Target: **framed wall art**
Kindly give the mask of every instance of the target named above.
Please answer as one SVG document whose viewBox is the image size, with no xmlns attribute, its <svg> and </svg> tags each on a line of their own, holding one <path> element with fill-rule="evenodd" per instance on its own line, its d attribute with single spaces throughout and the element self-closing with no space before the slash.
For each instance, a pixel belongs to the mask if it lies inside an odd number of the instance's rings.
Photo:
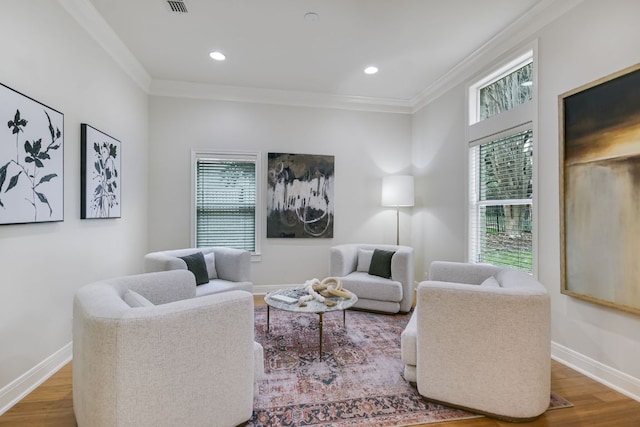
<svg viewBox="0 0 640 427">
<path fill-rule="evenodd" d="M 578 298 L 640 315 L 640 264 L 637 259 L 640 248 L 640 64 L 639 64 L 559 96 L 561 168 L 561 207 L 562 293 Z"/>
<path fill-rule="evenodd" d="M 119 218 L 121 214 L 121 145 L 120 141 L 102 132 L 87 124 L 81 124 L 81 219 L 98 218 Z"/>
<path fill-rule="evenodd" d="M 64 221 L 64 165 L 63 140 L 64 118 L 63 114 L 31 98 L 4 85 L 0 84 L 0 155 L 0 224 L 10 224 Z"/>
<path fill-rule="evenodd" d="M 267 218 L 267 238 L 333 238 L 334 209 L 334 156 L 325 155 L 268 153 Z"/>
</svg>

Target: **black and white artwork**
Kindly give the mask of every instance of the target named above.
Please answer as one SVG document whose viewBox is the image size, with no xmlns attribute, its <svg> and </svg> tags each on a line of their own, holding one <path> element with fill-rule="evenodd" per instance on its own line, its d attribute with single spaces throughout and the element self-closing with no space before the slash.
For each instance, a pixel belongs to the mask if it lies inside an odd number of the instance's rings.
<svg viewBox="0 0 640 427">
<path fill-rule="evenodd" d="M 326 155 L 268 153 L 267 225 L 267 238 L 333 238 L 334 209 L 334 156 Z"/>
<path fill-rule="evenodd" d="M 81 124 L 81 219 L 98 218 L 119 218 L 121 214 L 121 145 L 120 141 L 98 130 L 87 124 Z"/>
<path fill-rule="evenodd" d="M 0 83 L 0 224 L 10 224 L 63 221 L 64 217 L 64 190 L 63 169 L 64 165 L 63 144 L 64 118 L 63 114 Z"/>
</svg>

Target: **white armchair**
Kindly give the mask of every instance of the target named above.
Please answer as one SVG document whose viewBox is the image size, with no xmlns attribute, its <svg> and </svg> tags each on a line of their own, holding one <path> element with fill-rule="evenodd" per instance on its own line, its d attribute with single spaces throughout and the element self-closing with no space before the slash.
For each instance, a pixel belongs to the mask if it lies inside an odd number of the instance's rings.
<svg viewBox="0 0 640 427">
<path fill-rule="evenodd" d="M 549 407 L 550 387 L 550 299 L 545 287 L 530 275 L 523 272 L 486 265 L 446 262 L 433 262 L 430 268 L 429 280 L 419 284 L 417 292 L 417 304 L 411 319 L 401 337 L 402 360 L 405 364 L 405 380 L 416 382 L 419 394 L 432 401 L 511 421 L 527 421 L 541 415 Z"/>
<path fill-rule="evenodd" d="M 233 291 L 195 298 L 196 285 L 193 275 L 185 269 L 116 278 L 87 285 L 78 290 L 74 298 L 73 331 L 73 401 L 77 424 L 81 427 L 187 426 L 236 426 L 252 416 L 255 383 L 264 372 L 262 347 L 254 341 L 253 296 L 245 291 Z M 138 304 L 130 305 L 132 295 Z"/>
<path fill-rule="evenodd" d="M 400 312 L 409 312 L 413 304 L 414 253 L 413 248 L 405 246 L 362 244 L 343 244 L 330 248 L 330 276 L 338 277 L 342 280 L 344 287 L 357 295 L 358 301 L 353 307 L 367 310 L 395 313 Z M 389 278 L 370 274 L 372 255 L 375 249 L 394 252 L 390 262 Z"/>
<path fill-rule="evenodd" d="M 144 271 L 148 273 L 188 268 L 186 262 L 181 258 L 199 252 L 203 254 L 207 267 L 209 280 L 203 284 L 199 284 L 196 289 L 196 295 L 201 296 L 233 290 L 242 290 L 253 293 L 253 285 L 250 280 L 251 266 L 251 253 L 245 250 L 223 247 L 204 247 L 202 248 L 187 248 L 154 252 L 146 254 L 144 258 Z"/>
</svg>

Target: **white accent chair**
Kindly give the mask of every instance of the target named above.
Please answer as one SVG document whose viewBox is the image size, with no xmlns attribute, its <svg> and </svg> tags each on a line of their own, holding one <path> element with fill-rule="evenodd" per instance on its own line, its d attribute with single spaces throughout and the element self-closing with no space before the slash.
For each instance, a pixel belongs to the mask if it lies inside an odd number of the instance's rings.
<svg viewBox="0 0 640 427">
<path fill-rule="evenodd" d="M 233 290 L 242 290 L 253 293 L 253 285 L 250 280 L 251 268 L 251 253 L 245 250 L 223 247 L 203 247 L 201 248 L 190 248 L 160 251 L 149 253 L 144 256 L 144 272 L 154 272 L 181 269 L 187 269 L 187 264 L 181 257 L 200 252 L 204 254 L 206 261 L 212 253 L 213 261 L 213 269 L 208 266 L 210 283 L 198 285 L 196 289 L 196 295 L 201 296 Z"/>
<path fill-rule="evenodd" d="M 544 286 L 527 273 L 489 265 L 448 262 L 432 262 L 428 280 L 419 284 L 417 291 L 417 304 L 410 321 L 401 337 L 401 353 L 405 368 L 405 380 L 417 383 L 418 392 L 428 400 L 510 421 L 526 421 L 534 419 L 546 411 L 550 402 L 550 298 Z"/>
<path fill-rule="evenodd" d="M 256 383 L 264 373 L 263 349 L 254 339 L 253 295 L 243 291 L 233 291 L 196 298 L 196 287 L 193 275 L 186 269 L 114 278 L 83 286 L 76 293 L 73 305 L 73 402 L 77 425 L 81 427 L 123 427 L 146 426 L 172 427 L 182 425 L 194 427 L 238 425 L 251 417 Z M 130 296 L 134 296 L 140 307 L 131 306 Z"/>
<path fill-rule="evenodd" d="M 343 244 L 330 248 L 330 276 L 340 278 L 345 288 L 357 295 L 358 301 L 353 308 L 375 311 L 394 313 L 410 311 L 413 304 L 414 254 L 413 248 L 405 246 L 365 244 Z M 390 267 L 391 277 L 385 278 L 369 274 L 372 253 L 376 249 L 395 252 L 392 258 Z"/>
</svg>

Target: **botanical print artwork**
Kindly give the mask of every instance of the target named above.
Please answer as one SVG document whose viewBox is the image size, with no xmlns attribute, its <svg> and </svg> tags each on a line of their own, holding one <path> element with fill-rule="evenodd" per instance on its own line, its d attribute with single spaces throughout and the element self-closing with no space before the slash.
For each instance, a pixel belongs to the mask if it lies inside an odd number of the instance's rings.
<svg viewBox="0 0 640 427">
<path fill-rule="evenodd" d="M 580 298 L 640 314 L 640 289 L 638 282 L 640 271 L 637 255 L 640 249 L 640 138 L 640 68 L 629 69 L 562 96 L 563 130 L 563 215 L 563 293 Z"/>
<path fill-rule="evenodd" d="M 0 123 L 6 123 L 0 129 L 0 224 L 9 224 L 39 222 L 62 221 L 64 216 L 63 177 L 63 114 L 8 87 L 0 84 Z"/>
<path fill-rule="evenodd" d="M 301 154 L 268 153 L 267 225 L 267 237 L 276 238 L 333 238 L 334 208 L 333 204 L 334 184 L 334 156 Z"/>
<path fill-rule="evenodd" d="M 121 153 L 119 141 L 100 131 L 86 124 L 81 124 L 82 184 L 81 218 L 119 218 L 121 213 L 120 164 Z"/>
</svg>

